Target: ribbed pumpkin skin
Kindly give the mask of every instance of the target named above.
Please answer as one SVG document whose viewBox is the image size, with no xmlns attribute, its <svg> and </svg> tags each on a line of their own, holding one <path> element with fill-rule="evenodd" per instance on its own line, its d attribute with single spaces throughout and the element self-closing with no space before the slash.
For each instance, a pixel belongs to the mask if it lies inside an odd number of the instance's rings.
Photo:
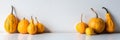
<svg viewBox="0 0 120 40">
<path fill-rule="evenodd" d="M 12 13 L 8 15 L 4 23 L 4 27 L 7 32 L 9 33 L 13 33 L 17 32 L 17 28 L 18 22 L 19 20 L 15 17 L 13 13 Z"/>
</svg>

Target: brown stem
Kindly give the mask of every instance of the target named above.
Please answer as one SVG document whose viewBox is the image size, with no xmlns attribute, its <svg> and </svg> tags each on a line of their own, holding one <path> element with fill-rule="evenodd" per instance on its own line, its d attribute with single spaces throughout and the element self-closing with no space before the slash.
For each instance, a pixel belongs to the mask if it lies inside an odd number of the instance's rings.
<svg viewBox="0 0 120 40">
<path fill-rule="evenodd" d="M 11 6 L 12 10 L 11 8 L 11 12 L 13 15 L 13 8 L 14 8 L 11 4 Z"/>
<path fill-rule="evenodd" d="M 83 13 L 82 15 L 81 13 L 81 23 L 82 21 Z"/>
<path fill-rule="evenodd" d="M 102 9 L 104 9 L 108 14 L 109 12 L 106 7 L 102 7 Z"/>
<path fill-rule="evenodd" d="M 33 19 L 33 17 L 31 16 L 32 21 Z"/>
<path fill-rule="evenodd" d="M 33 22 L 34 21 L 32 15 L 31 18 L 31 22 Z"/>
<path fill-rule="evenodd" d="M 25 19 L 25 18 L 26 17 L 22 18 Z"/>
<path fill-rule="evenodd" d="M 92 7 L 91 10 L 95 13 L 97 18 L 98 18 L 98 14 L 97 13 Z"/>
<path fill-rule="evenodd" d="M 36 16 L 35 18 L 38 23 L 38 20 Z"/>
</svg>

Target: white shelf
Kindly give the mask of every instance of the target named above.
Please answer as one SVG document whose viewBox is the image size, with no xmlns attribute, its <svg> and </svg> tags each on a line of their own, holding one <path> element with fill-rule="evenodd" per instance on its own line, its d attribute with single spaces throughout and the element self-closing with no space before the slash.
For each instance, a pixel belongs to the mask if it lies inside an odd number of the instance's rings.
<svg viewBox="0 0 120 40">
<path fill-rule="evenodd" d="M 85 34 L 73 33 L 47 33 L 34 35 L 24 34 L 17 34 L 19 33 L 14 34 L 0 33 L 0 40 L 120 40 L 120 33 L 108 34 L 103 34 L 90 36 L 86 36 Z"/>
</svg>

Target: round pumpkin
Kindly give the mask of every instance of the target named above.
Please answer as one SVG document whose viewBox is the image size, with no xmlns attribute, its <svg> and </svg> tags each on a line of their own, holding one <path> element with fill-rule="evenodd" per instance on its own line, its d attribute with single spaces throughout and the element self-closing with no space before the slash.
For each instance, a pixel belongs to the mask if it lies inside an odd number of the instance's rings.
<svg viewBox="0 0 120 40">
<path fill-rule="evenodd" d="M 23 33 L 21 34 L 26 34 L 27 32 L 27 28 L 29 24 L 29 21 L 26 19 L 24 18 L 19 22 L 18 27 L 18 32 Z"/>
<path fill-rule="evenodd" d="M 44 26 L 43 24 L 38 21 L 37 17 L 35 17 L 35 18 L 37 22 L 36 26 L 37 28 L 37 33 L 43 33 L 45 31 Z"/>
<path fill-rule="evenodd" d="M 84 32 L 88 35 L 94 35 L 95 33 L 93 29 L 89 27 L 85 29 L 87 30 Z"/>
<path fill-rule="evenodd" d="M 89 26 L 90 27 L 94 29 L 96 33 L 102 33 L 103 32 L 105 28 L 105 24 L 104 20 L 103 20 L 100 18 L 99 18 L 97 13 L 96 13 L 93 8 L 90 9 L 94 12 L 95 12 L 96 15 L 96 17 L 95 18 L 91 18 L 88 24 Z"/>
<path fill-rule="evenodd" d="M 76 28 L 77 32 L 78 32 L 82 34 L 84 34 L 87 26 L 87 24 L 82 21 L 82 13 L 81 15 L 81 22 L 76 25 Z"/>
</svg>

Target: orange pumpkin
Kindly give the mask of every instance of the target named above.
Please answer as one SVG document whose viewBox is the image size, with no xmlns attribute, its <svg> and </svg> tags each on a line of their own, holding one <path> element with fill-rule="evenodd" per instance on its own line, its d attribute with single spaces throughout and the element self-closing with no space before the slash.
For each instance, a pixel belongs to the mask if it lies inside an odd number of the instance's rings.
<svg viewBox="0 0 120 40">
<path fill-rule="evenodd" d="M 107 8 L 103 7 L 102 7 L 105 11 L 106 9 L 106 16 L 105 14 L 106 20 L 106 32 L 113 33 L 115 30 L 115 24 L 111 16 L 110 12 L 108 12 Z"/>
<path fill-rule="evenodd" d="M 82 21 L 82 13 L 81 15 L 81 22 L 76 25 L 76 28 L 77 32 L 78 32 L 82 34 L 84 34 L 87 26 L 87 24 Z"/>
<path fill-rule="evenodd" d="M 30 24 L 29 24 L 27 29 L 28 33 L 32 35 L 37 33 L 37 28 L 34 23 L 34 21 L 32 17 L 31 15 L 31 17 Z"/>
<path fill-rule="evenodd" d="M 13 10 L 13 5 L 12 8 L 11 12 L 7 17 L 4 23 L 4 27 L 7 32 L 9 33 L 13 33 L 17 32 L 17 28 L 19 20 L 18 19 L 15 15 L 14 17 Z"/>
<path fill-rule="evenodd" d="M 35 17 L 35 18 L 37 22 L 36 26 L 37 28 L 37 33 L 43 33 L 45 29 L 44 28 L 43 24 L 38 21 L 37 17 Z"/>
<path fill-rule="evenodd" d="M 93 29 L 89 27 L 85 29 L 87 30 L 85 31 L 87 35 L 90 35 L 88 36 L 93 35 L 95 34 L 94 29 Z"/>
<path fill-rule="evenodd" d="M 92 7 L 91 9 L 96 15 L 96 17 L 95 18 L 91 18 L 88 24 L 89 26 L 90 27 L 94 29 L 96 33 L 102 33 L 104 31 L 105 27 L 105 22 L 100 18 L 98 16 L 97 11 L 96 13 Z"/>
<path fill-rule="evenodd" d="M 18 27 L 18 32 L 23 33 L 21 34 L 26 34 L 27 32 L 27 28 L 29 24 L 29 21 L 26 19 L 24 18 L 19 22 Z"/>
</svg>

